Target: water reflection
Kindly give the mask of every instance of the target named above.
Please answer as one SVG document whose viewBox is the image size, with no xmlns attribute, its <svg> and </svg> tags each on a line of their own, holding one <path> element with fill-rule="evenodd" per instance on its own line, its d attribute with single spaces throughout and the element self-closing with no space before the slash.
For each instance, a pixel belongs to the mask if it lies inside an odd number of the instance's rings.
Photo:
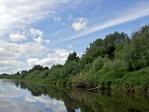
<svg viewBox="0 0 149 112">
<path fill-rule="evenodd" d="M 57 100 L 48 96 L 45 92 L 45 94 L 42 94 L 42 91 L 44 90 L 39 90 L 43 88 L 43 89 L 45 88 L 39 85 L 34 85 L 33 83 L 33 88 L 32 86 L 30 90 L 31 83 L 25 83 L 13 81 L 5 80 L 0 80 L 0 110 L 3 112 L 38 112 L 66 112 L 66 109 L 64 104 L 63 101 Z"/>
<path fill-rule="evenodd" d="M 0 80 L 0 109 L 4 112 L 16 112 L 149 112 L 149 100 L 148 96 L 138 95 L 132 95 L 120 94 L 112 92 L 106 92 L 102 91 L 97 94 L 98 93 L 90 93 L 75 89 L 58 87 L 45 86 L 33 83 L 25 82 L 20 82 L 16 81 L 12 82 L 8 81 Z"/>
</svg>

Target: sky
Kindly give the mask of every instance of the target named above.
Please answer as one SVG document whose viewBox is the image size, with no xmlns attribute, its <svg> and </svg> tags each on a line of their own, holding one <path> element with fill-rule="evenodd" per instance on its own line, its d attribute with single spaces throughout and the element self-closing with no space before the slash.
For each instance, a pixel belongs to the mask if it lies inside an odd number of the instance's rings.
<svg viewBox="0 0 149 112">
<path fill-rule="evenodd" d="M 0 0 L 0 73 L 9 73 L 11 74 L 23 70 L 27 70 L 31 68 L 35 65 L 49 66 L 49 68 L 53 65 L 60 64 L 64 64 L 67 57 L 71 52 L 76 51 L 80 57 L 91 42 L 99 38 L 104 39 L 106 35 L 107 35 L 116 31 L 121 32 L 126 32 L 130 37 L 133 32 L 138 30 L 141 27 L 149 23 L 149 0 L 35 0 Z"/>
</svg>

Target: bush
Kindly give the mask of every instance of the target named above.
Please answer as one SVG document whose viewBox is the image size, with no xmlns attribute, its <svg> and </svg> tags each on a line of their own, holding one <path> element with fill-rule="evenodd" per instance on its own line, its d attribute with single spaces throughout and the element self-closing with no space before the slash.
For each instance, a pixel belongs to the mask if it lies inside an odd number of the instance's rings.
<svg viewBox="0 0 149 112">
<path fill-rule="evenodd" d="M 93 62 L 92 67 L 93 71 L 95 71 L 95 72 L 101 69 L 106 61 L 104 58 L 100 57 L 99 57 Z"/>
<path fill-rule="evenodd" d="M 97 83 L 95 81 L 97 80 L 96 75 L 92 74 L 93 75 L 86 73 L 81 74 L 83 73 L 80 73 L 80 74 L 73 76 L 70 78 L 71 83 L 74 84 L 84 83 L 91 86 L 96 85 L 98 85 L 94 83 Z"/>
<path fill-rule="evenodd" d="M 105 63 L 103 67 L 103 70 L 109 72 L 107 71 L 111 71 L 112 67 L 111 64 L 112 66 L 112 62 L 109 61 Z"/>
<path fill-rule="evenodd" d="M 114 61 L 109 61 L 104 64 L 103 69 L 106 71 L 116 71 L 117 72 L 122 71 L 126 71 L 127 69 L 127 65 L 124 61 L 116 60 Z"/>
<path fill-rule="evenodd" d="M 71 61 L 71 62 L 65 64 L 61 70 L 61 77 L 70 77 L 71 75 L 75 75 L 80 72 L 80 70 L 81 68 L 79 63 L 75 61 Z"/>
</svg>

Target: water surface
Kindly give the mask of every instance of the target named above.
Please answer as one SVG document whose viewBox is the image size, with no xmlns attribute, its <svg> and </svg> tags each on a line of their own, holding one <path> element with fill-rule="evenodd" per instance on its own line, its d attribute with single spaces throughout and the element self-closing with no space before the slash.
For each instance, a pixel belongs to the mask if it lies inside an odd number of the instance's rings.
<svg viewBox="0 0 149 112">
<path fill-rule="evenodd" d="M 58 87 L 54 87 L 47 85 L 40 85 L 35 83 L 6 80 L 0 80 L 0 111 L 3 112 L 149 112 L 149 99 L 148 95 L 142 95 L 144 94 L 137 95 L 123 94 L 112 92 L 108 92 L 100 91 L 97 93 L 86 92 L 81 90 L 68 88 Z"/>
</svg>

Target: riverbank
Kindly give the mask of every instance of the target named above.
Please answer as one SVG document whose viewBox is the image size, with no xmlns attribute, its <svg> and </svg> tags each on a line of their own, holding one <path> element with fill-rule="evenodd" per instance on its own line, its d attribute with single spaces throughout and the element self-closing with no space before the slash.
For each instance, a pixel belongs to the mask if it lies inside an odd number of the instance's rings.
<svg viewBox="0 0 149 112">
<path fill-rule="evenodd" d="M 95 91 L 99 89 L 103 90 L 107 90 L 120 91 L 130 93 L 149 93 L 149 67 L 147 67 L 145 68 L 131 72 L 107 72 L 99 71 L 98 74 L 94 75 L 94 77 L 87 77 L 87 76 L 81 79 L 79 79 L 81 76 L 81 75 L 75 76 L 68 79 L 54 80 L 52 81 L 50 78 L 42 79 L 37 78 L 33 79 L 24 79 L 18 78 L 14 80 L 16 80 L 34 82 L 49 85 L 60 86 L 64 86 L 68 87 L 70 86 L 72 87 L 83 88 L 86 90 L 91 91 Z M 10 79 L 14 79 L 13 76 L 12 78 L 8 78 Z M 83 73 L 82 76 L 86 76 Z M 78 78 L 77 80 L 75 79 Z M 104 74 L 101 74 L 102 73 Z M 88 80 L 85 80 L 86 79 Z"/>
</svg>

